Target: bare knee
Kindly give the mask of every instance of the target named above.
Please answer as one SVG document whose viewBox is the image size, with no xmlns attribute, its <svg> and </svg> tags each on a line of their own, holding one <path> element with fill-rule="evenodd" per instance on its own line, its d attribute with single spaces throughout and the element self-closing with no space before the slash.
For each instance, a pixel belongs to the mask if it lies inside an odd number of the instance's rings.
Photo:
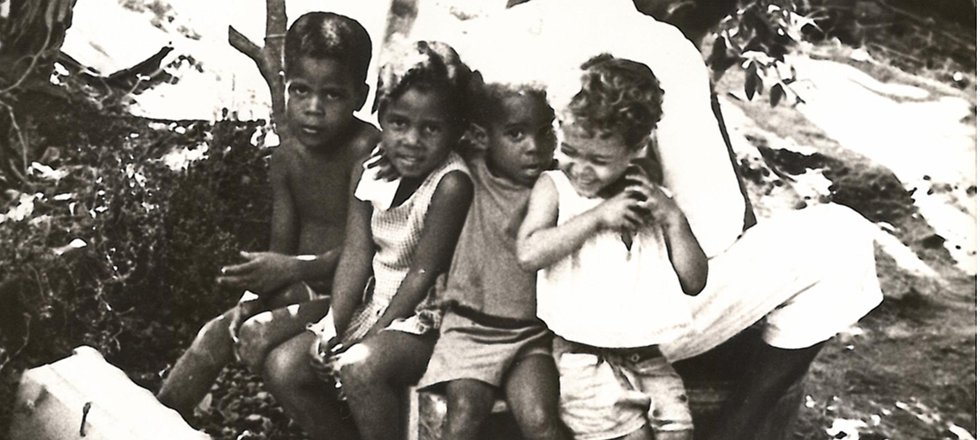
<svg viewBox="0 0 980 440">
<path fill-rule="evenodd" d="M 449 422 L 448 426 L 455 426 L 476 427 L 482 424 L 484 420 L 488 417 L 493 405 L 492 401 L 493 397 L 489 397 L 490 402 L 481 401 L 480 397 L 470 395 L 461 393 L 447 393 L 447 402 Z"/>
<path fill-rule="evenodd" d="M 238 336 L 239 340 L 236 347 L 237 352 L 241 360 L 253 373 L 262 374 L 266 357 L 271 349 L 267 336 L 267 323 L 260 320 L 252 319 L 245 322 L 240 328 L 238 332 Z"/>
<path fill-rule="evenodd" d="M 530 408 L 522 408 L 519 413 L 514 414 L 523 435 L 527 440 L 550 439 L 561 438 L 562 426 L 556 411 L 550 411 L 543 407 L 534 407 Z"/>
<path fill-rule="evenodd" d="M 188 350 L 195 356 L 199 358 L 208 360 L 208 362 L 217 365 L 223 365 L 231 360 L 232 352 L 232 341 L 227 328 L 229 322 L 225 315 L 221 315 L 212 319 L 203 326 L 199 331 Z"/>
<path fill-rule="evenodd" d="M 316 381 L 310 369 L 306 353 L 297 351 L 285 343 L 271 350 L 265 359 L 262 374 L 264 382 L 269 386 L 277 390 L 297 390 L 305 387 L 311 382 Z"/>
<path fill-rule="evenodd" d="M 343 354 L 344 364 L 340 369 L 341 383 L 349 396 L 356 394 L 358 390 L 390 385 L 393 373 L 386 359 L 382 355 L 372 351 L 364 344 L 356 344 Z"/>
</svg>

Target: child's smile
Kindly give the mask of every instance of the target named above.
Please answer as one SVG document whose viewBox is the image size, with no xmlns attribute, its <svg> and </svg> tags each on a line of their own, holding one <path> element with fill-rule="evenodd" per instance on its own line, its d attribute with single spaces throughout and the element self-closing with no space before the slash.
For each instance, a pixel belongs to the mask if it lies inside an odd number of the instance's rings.
<svg viewBox="0 0 980 440">
<path fill-rule="evenodd" d="M 617 136 L 609 137 L 604 139 L 597 136 L 585 136 L 575 123 L 563 125 L 564 139 L 559 150 L 558 159 L 559 167 L 568 177 L 574 188 L 581 196 L 594 197 L 598 195 L 600 191 L 620 179 L 625 173 L 633 156 L 633 151 Z"/>
<path fill-rule="evenodd" d="M 458 139 L 459 131 L 450 113 L 452 105 L 444 95 L 433 91 L 411 88 L 389 104 L 380 121 L 382 128 L 382 145 L 388 158 L 399 174 L 405 177 L 420 177 L 431 171 L 445 159 Z"/>
</svg>

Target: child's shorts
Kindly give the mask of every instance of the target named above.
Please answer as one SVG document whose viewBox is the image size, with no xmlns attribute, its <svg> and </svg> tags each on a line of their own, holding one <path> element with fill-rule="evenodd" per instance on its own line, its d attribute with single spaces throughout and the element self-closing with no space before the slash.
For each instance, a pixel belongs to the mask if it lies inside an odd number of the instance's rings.
<svg viewBox="0 0 980 440">
<path fill-rule="evenodd" d="M 541 321 L 522 321 L 490 317 L 464 309 L 453 307 L 443 316 L 439 337 L 425 373 L 418 383 L 420 389 L 459 379 L 472 379 L 481 381 L 497 387 L 501 386 L 506 374 L 516 362 L 537 355 L 551 356 L 552 334 Z"/>
<path fill-rule="evenodd" d="M 648 423 L 654 431 L 663 432 L 693 430 L 693 424 L 683 383 L 681 379 L 656 346 L 633 349 L 603 349 L 570 342 L 555 336 L 554 353 L 560 376 L 562 421 L 573 431 L 576 440 L 598 440 L 622 437 L 639 429 Z"/>
</svg>

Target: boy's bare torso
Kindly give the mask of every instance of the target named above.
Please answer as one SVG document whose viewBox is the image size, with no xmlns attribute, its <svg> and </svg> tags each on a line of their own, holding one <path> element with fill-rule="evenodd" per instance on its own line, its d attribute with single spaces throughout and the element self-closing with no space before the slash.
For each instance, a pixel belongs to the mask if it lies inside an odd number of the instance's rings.
<svg viewBox="0 0 980 440">
<path fill-rule="evenodd" d="M 368 155 L 379 139 L 379 130 L 366 123 L 357 120 L 356 131 L 344 145 L 334 146 L 331 152 L 325 153 L 312 152 L 296 144 L 284 144 L 281 152 L 282 156 L 280 163 L 284 165 L 289 194 L 295 213 L 297 231 L 296 254 L 301 255 L 322 254 L 343 244 L 350 193 L 351 175 L 356 163 Z"/>
</svg>

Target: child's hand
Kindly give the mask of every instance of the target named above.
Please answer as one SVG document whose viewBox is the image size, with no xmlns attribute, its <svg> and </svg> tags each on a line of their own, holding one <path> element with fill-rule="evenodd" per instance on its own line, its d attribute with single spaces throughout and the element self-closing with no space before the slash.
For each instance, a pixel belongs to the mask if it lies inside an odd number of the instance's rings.
<svg viewBox="0 0 980 440">
<path fill-rule="evenodd" d="M 598 217 L 598 221 L 601 228 L 622 231 L 634 231 L 639 228 L 643 221 L 642 215 L 643 213 L 639 206 L 640 201 L 630 192 L 624 191 L 608 199 L 595 208 L 595 213 Z"/>
<path fill-rule="evenodd" d="M 399 177 L 398 172 L 387 158 L 382 148 L 378 148 L 365 163 L 366 169 L 378 168 L 377 177 L 381 180 L 389 182 L 393 181 Z"/>
<path fill-rule="evenodd" d="M 246 289 L 264 295 L 272 293 L 294 281 L 298 260 L 291 256 L 270 252 L 241 252 L 240 255 L 247 260 L 243 263 L 221 268 L 221 275 L 216 280 L 220 285 Z"/>
<path fill-rule="evenodd" d="M 648 178 L 644 172 L 637 170 L 626 175 L 629 185 L 624 189 L 624 193 L 630 194 L 638 201 L 636 207 L 644 211 L 643 220 L 667 227 L 675 226 L 684 219 L 684 214 L 674 200 Z"/>
<path fill-rule="evenodd" d="M 340 377 L 340 371 L 344 364 L 342 356 L 348 347 L 345 346 L 339 342 L 338 338 L 334 337 L 324 342 L 321 338 L 317 338 L 311 348 L 311 359 L 310 364 L 315 374 L 319 379 L 332 385 L 335 389 L 337 399 L 341 401 L 346 400 Z"/>
<path fill-rule="evenodd" d="M 245 320 L 253 316 L 260 311 L 263 306 L 262 300 L 257 299 L 249 301 L 241 301 L 235 306 L 228 328 L 230 334 L 233 341 L 237 344 L 239 340 L 238 336 L 238 332 Z"/>
<path fill-rule="evenodd" d="M 335 363 L 334 358 L 337 353 L 342 352 L 344 348 L 338 338 L 334 337 L 327 340 L 317 337 L 311 346 L 310 351 L 310 365 L 319 379 L 326 381 L 333 381 L 336 376 Z"/>
</svg>

